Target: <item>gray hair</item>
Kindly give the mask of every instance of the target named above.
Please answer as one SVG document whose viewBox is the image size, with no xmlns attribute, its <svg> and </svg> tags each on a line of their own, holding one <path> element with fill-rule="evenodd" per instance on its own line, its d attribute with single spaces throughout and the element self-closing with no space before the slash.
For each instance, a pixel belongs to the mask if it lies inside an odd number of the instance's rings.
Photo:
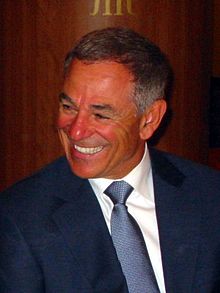
<svg viewBox="0 0 220 293">
<path fill-rule="evenodd" d="M 133 76 L 135 85 L 132 97 L 140 112 L 142 112 L 156 100 L 164 98 L 167 84 L 171 75 L 171 68 L 166 57 L 156 45 L 146 38 L 130 29 L 121 27 L 113 27 L 94 31 L 89 33 L 82 37 L 71 51 L 66 55 L 64 66 L 64 70 L 65 76 L 68 72 L 71 64 L 73 60 L 77 59 L 87 63 L 95 63 L 105 61 L 110 61 L 117 62 L 125 66 Z"/>
</svg>

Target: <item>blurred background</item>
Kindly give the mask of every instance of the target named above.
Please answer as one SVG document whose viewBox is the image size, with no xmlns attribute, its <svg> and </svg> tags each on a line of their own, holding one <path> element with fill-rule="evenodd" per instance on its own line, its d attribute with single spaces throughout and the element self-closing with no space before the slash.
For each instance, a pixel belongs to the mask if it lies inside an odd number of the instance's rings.
<svg viewBox="0 0 220 293">
<path fill-rule="evenodd" d="M 132 28 L 149 38 L 158 45 L 168 56 L 172 65 L 175 77 L 170 103 L 170 109 L 161 129 L 150 142 L 160 149 L 171 152 L 189 159 L 220 169 L 220 0 L 197 0 L 193 1 L 185 0 L 72 0 L 0 0 L 0 62 L 1 78 L 0 91 L 0 191 L 20 179 L 31 174 L 54 159 L 62 155 L 62 151 L 55 126 L 58 103 L 58 94 L 62 88 L 63 76 L 63 61 L 66 54 L 71 48 L 76 40 L 89 31 L 109 26 L 126 26 Z"/>
</svg>

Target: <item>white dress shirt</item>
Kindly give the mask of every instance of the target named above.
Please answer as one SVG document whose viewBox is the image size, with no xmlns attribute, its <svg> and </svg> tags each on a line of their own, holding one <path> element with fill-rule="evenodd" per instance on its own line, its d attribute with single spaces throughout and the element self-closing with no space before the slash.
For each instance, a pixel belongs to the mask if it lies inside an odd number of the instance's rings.
<svg viewBox="0 0 220 293">
<path fill-rule="evenodd" d="M 126 201 L 129 213 L 135 218 L 143 234 L 150 258 L 158 284 L 161 293 L 165 293 L 165 289 L 161 255 L 159 238 L 157 221 L 155 208 L 154 193 L 151 165 L 149 155 L 148 149 L 146 144 L 144 156 L 141 161 L 129 174 L 119 180 L 124 180 L 131 185 L 134 189 Z M 111 234 L 110 226 L 110 222 L 113 204 L 110 198 L 104 194 L 105 189 L 115 180 L 99 178 L 97 179 L 88 179 L 96 195 L 100 205 L 107 225 Z"/>
</svg>

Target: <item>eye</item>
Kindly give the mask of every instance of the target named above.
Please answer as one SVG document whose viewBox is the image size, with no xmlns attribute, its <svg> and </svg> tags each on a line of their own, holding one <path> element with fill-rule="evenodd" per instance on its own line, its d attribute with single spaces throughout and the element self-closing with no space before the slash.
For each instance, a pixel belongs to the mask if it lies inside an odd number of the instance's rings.
<svg viewBox="0 0 220 293">
<path fill-rule="evenodd" d="M 61 102 L 60 105 L 60 110 L 65 114 L 76 115 L 77 109 L 71 104 L 67 102 Z"/>
<path fill-rule="evenodd" d="M 62 108 L 65 110 L 71 110 L 72 109 L 71 105 L 67 104 L 61 104 Z"/>
<path fill-rule="evenodd" d="M 110 119 L 110 118 L 106 116 L 99 113 L 96 113 L 94 114 L 97 119 L 104 119 L 102 120 L 106 119 Z"/>
</svg>

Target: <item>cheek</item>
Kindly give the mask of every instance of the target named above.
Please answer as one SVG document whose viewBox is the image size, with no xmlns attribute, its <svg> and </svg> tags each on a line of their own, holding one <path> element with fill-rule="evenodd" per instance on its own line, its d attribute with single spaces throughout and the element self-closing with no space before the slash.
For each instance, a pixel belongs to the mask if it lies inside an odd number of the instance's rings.
<svg viewBox="0 0 220 293">
<path fill-rule="evenodd" d="M 135 123 L 130 125 L 125 123 L 118 123 L 113 127 L 109 129 L 107 134 L 110 139 L 119 143 L 119 144 L 130 143 L 128 142 L 132 140 L 133 135 L 135 136 L 138 130 L 137 124 Z"/>
<path fill-rule="evenodd" d="M 96 127 L 97 131 L 97 133 L 111 143 L 113 143 L 118 140 L 118 133 L 119 131 L 115 125 L 98 125 L 98 127 Z"/>
</svg>

